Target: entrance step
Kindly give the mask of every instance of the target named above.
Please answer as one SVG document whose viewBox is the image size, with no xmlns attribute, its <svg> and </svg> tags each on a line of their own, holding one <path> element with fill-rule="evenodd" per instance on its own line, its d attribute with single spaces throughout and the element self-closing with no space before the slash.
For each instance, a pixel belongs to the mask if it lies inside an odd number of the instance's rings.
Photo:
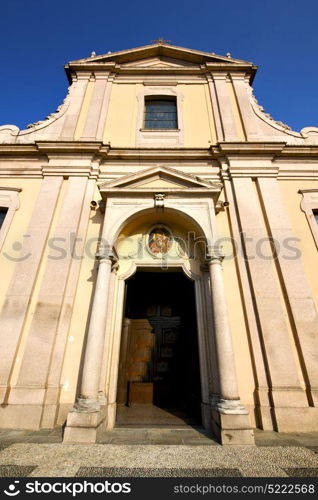
<svg viewBox="0 0 318 500">
<path fill-rule="evenodd" d="M 189 426 L 189 427 L 174 429 L 138 428 L 117 428 L 106 431 L 99 436 L 98 443 L 103 444 L 126 445 L 211 445 L 218 445 L 212 435 L 202 428 L 193 428 Z"/>
<path fill-rule="evenodd" d="M 190 425 L 194 426 L 200 423 L 197 419 L 184 414 L 182 411 L 170 409 L 164 409 L 154 405 L 135 405 L 130 407 L 117 405 L 117 413 L 116 426 L 121 427 L 121 426 L 128 427 L 132 426 L 135 427 L 186 427 Z"/>
</svg>

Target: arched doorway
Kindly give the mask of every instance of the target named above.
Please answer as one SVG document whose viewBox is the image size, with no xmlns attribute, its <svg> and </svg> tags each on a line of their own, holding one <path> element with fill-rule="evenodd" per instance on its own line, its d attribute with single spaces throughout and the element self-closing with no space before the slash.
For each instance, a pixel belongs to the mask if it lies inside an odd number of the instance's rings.
<svg viewBox="0 0 318 500">
<path fill-rule="evenodd" d="M 188 424 L 197 425 L 201 423 L 201 395 L 200 372 L 194 283 L 180 270 L 172 269 L 164 271 L 157 269 L 141 269 L 126 282 L 127 291 L 126 295 L 123 332 L 121 342 L 117 398 L 117 425 L 172 425 Z"/>
<path fill-rule="evenodd" d="M 204 244 L 206 239 L 201 227 L 189 216 L 178 210 L 168 208 L 163 211 L 156 209 L 148 209 L 136 212 L 124 221 L 116 220 L 117 231 L 113 233 L 112 242 L 118 259 L 116 269 L 112 275 L 103 367 L 100 383 L 100 392 L 105 394 L 107 402 L 107 427 L 112 428 L 122 422 L 127 425 L 121 418 L 121 414 L 139 405 L 134 398 L 130 399 L 130 382 L 143 383 L 142 390 L 146 403 L 146 382 L 154 385 L 149 387 L 148 411 L 151 413 L 150 405 L 162 408 L 169 406 L 169 411 L 165 414 L 171 425 L 202 422 L 203 427 L 210 428 L 211 420 L 210 395 L 213 391 L 213 384 L 217 379 L 217 367 L 215 361 L 215 351 L 212 345 L 212 328 L 211 305 L 209 293 L 208 272 L 204 265 L 206 248 Z M 132 321 L 142 327 L 147 328 L 149 334 L 153 329 L 148 317 L 154 322 L 157 314 L 161 323 L 176 317 L 186 325 L 193 325 L 184 346 L 192 342 L 192 347 L 184 347 L 187 356 L 192 350 L 195 368 L 194 387 L 190 403 L 187 391 L 187 368 L 193 361 L 182 364 L 181 357 L 176 363 L 179 367 L 177 381 L 174 385 L 174 397 L 168 397 L 168 391 L 164 391 L 163 387 L 169 388 L 169 377 L 172 377 L 167 361 L 157 357 L 151 361 L 160 363 L 159 368 L 167 371 L 167 380 L 162 380 L 161 389 L 159 380 L 149 380 L 143 377 L 139 380 L 129 380 L 125 373 L 125 359 L 122 355 L 123 349 L 130 349 L 125 343 L 128 339 Z M 130 296 L 139 297 L 139 302 L 146 300 L 151 288 L 160 289 L 163 296 L 169 291 L 173 304 L 166 308 L 175 316 L 167 317 L 158 302 L 153 315 L 144 312 L 134 311 Z M 157 254 L 151 244 L 153 232 L 158 235 L 157 229 L 161 229 L 164 236 L 171 236 L 171 246 L 165 255 Z M 143 425 L 154 425 L 145 413 L 139 423 Z M 180 419 L 172 421 L 174 408 Z M 150 361 L 148 358 L 135 360 L 142 363 Z M 139 284 L 132 293 L 134 279 Z M 161 342 L 161 334 L 158 333 L 157 347 Z M 136 383 L 132 389 L 136 392 L 140 388 Z M 184 316 L 191 312 L 191 321 Z M 146 292 L 143 300 L 141 289 Z M 140 286 L 140 280 L 144 280 L 144 286 Z M 185 401 L 181 402 L 182 390 Z M 170 354 L 167 348 L 163 353 Z M 178 304 L 178 296 L 182 297 Z M 175 388 L 179 381 L 179 389 Z"/>
<path fill-rule="evenodd" d="M 217 237 L 214 215 L 214 202 L 210 193 L 219 193 L 219 187 L 204 186 L 199 192 L 183 185 L 178 188 L 165 186 L 162 191 L 155 180 L 155 186 L 120 190 L 117 185 L 102 190 L 103 194 L 108 194 L 102 236 L 96 256 L 100 262 L 87 337 L 80 390 L 74 409 L 68 416 L 65 442 L 72 442 L 73 436 L 94 440 L 104 424 L 109 430 L 116 425 L 118 385 L 118 378 L 123 371 L 120 367 L 121 344 L 131 318 L 126 318 L 125 284 L 135 273 L 145 269 L 166 273 L 176 268 L 183 271 L 194 283 L 197 332 L 200 370 L 202 423 L 205 428 L 212 428 L 224 443 L 253 444 L 253 437 L 248 420 L 248 412 L 240 402 L 234 365 L 234 355 L 221 266 L 223 258 L 217 246 L 213 244 Z M 189 235 L 193 235 L 194 253 L 191 247 L 182 245 Z M 148 318 L 134 318 L 148 323 L 148 334 L 152 329 Z M 158 248 L 169 249 L 159 255 Z"/>
</svg>

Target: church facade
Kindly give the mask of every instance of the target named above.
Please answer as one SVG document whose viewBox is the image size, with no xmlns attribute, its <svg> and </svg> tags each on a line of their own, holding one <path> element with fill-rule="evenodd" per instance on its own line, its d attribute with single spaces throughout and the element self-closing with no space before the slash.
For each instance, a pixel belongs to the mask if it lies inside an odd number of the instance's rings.
<svg viewBox="0 0 318 500">
<path fill-rule="evenodd" d="M 297 132 L 266 114 L 255 98 L 251 86 L 258 67 L 248 62 L 159 42 L 148 46 L 72 61 L 65 67 L 70 86 L 63 104 L 51 116 L 20 131 L 15 125 L 0 126 L 0 428 L 44 429 L 64 426 L 65 443 L 88 443 L 97 441 L 100 433 L 117 426 L 200 425 L 210 430 L 222 444 L 254 444 L 254 428 L 279 431 L 318 431 L 318 279 L 318 128 L 307 127 Z"/>
</svg>

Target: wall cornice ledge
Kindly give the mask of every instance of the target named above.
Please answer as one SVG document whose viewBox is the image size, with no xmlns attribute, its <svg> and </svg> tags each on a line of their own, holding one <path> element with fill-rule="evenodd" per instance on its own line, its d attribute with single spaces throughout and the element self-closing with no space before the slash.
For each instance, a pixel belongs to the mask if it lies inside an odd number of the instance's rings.
<svg viewBox="0 0 318 500">
<path fill-rule="evenodd" d="M 232 142 L 219 142 L 217 146 L 211 146 L 211 149 L 216 156 L 232 153 L 242 154 L 271 154 L 275 155 L 282 152 L 285 146 L 286 146 L 286 142 L 267 142 L 263 141 L 251 142 L 234 141 Z"/>
<path fill-rule="evenodd" d="M 159 161 L 165 159 L 176 159 L 180 160 L 192 159 L 196 160 L 203 159 L 210 159 L 214 156 L 210 148 L 186 148 L 182 147 L 180 148 L 170 148 L 172 149 L 164 148 L 118 148 L 110 149 L 108 155 L 108 159 L 121 159 L 125 160 L 132 159 L 156 159 Z"/>
<path fill-rule="evenodd" d="M 282 151 L 280 156 L 317 156 L 318 158 L 318 145 L 286 145 Z"/>
<path fill-rule="evenodd" d="M 260 177 L 272 177 L 277 178 L 279 173 L 279 168 L 273 164 L 269 165 L 246 165 L 246 163 L 243 165 L 233 165 L 228 168 L 228 178 L 245 177 L 253 178 Z M 222 177 L 225 179 L 225 176 Z"/>
<path fill-rule="evenodd" d="M 21 192 L 22 190 L 22 188 L 12 187 L 4 186 L 0 186 L 0 191 L 10 191 Z"/>
<path fill-rule="evenodd" d="M 36 144 L 38 150 L 44 153 L 56 152 L 57 153 L 94 153 L 98 153 L 102 152 L 103 154 L 107 153 L 109 149 L 109 145 L 105 145 L 101 142 L 75 141 L 37 141 Z"/>
<path fill-rule="evenodd" d="M 28 144 L 0 144 L 0 155 L 29 155 L 33 155 L 38 152 L 38 148 L 33 144 L 32 145 Z"/>
</svg>

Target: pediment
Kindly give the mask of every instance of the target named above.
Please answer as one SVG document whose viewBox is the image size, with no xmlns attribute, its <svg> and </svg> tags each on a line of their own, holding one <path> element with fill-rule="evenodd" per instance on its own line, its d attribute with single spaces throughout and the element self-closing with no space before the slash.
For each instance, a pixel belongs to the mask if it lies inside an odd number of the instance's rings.
<svg viewBox="0 0 318 500">
<path fill-rule="evenodd" d="M 236 70 L 247 72 L 250 76 L 251 84 L 258 68 L 252 63 L 237 59 L 232 58 L 229 53 L 225 56 L 218 55 L 212 52 L 206 52 L 177 46 L 162 42 L 158 43 L 157 42 L 150 45 L 114 52 L 110 52 L 100 55 L 96 55 L 94 51 L 90 57 L 69 62 L 64 68 L 71 83 L 74 75 L 80 71 L 90 72 L 105 71 L 113 71 L 117 74 L 124 73 L 142 74 L 143 70 L 146 73 L 163 73 L 167 74 L 171 70 L 180 73 L 200 72 L 207 68 L 217 71 Z"/>
<path fill-rule="evenodd" d="M 123 64 L 123 67 L 132 68 L 130 67 L 141 68 L 176 68 L 193 66 L 193 64 L 187 61 L 175 59 L 176 58 L 158 57 L 151 58 L 147 58 Z"/>
<path fill-rule="evenodd" d="M 202 179 L 190 174 L 186 174 L 172 168 L 156 166 L 136 173 L 127 175 L 115 180 L 101 184 L 99 188 L 101 192 L 140 191 L 170 191 L 203 190 L 220 191 L 221 187 L 220 183 L 215 183 Z"/>
<path fill-rule="evenodd" d="M 131 49 L 114 52 L 101 55 L 93 55 L 90 57 L 69 62 L 70 65 L 80 64 L 81 65 L 93 65 L 97 63 L 108 63 L 112 62 L 123 65 L 132 65 L 157 64 L 167 64 L 169 68 L 175 65 L 192 65 L 208 63 L 223 63 L 240 64 L 242 63 L 252 65 L 252 63 L 248 63 L 244 61 L 227 56 L 221 56 L 211 52 L 207 52 L 180 47 L 165 43 L 155 43 Z M 154 62 L 150 63 L 152 59 Z"/>
</svg>

